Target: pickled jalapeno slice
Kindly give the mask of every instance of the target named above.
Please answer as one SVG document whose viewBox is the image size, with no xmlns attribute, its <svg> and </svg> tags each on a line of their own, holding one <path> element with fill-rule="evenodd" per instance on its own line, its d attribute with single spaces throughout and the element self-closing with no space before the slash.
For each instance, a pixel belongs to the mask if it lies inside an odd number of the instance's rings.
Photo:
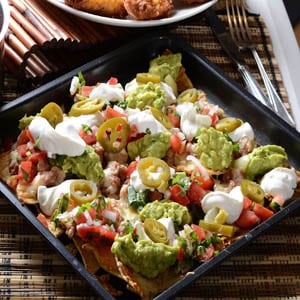
<svg viewBox="0 0 300 300">
<path fill-rule="evenodd" d="M 155 157 L 147 157 L 142 159 L 141 159 L 138 164 L 138 172 L 140 177 L 143 184 L 149 187 L 164 190 L 167 188 L 168 184 L 168 180 L 169 180 L 171 176 L 170 169 L 167 163 L 164 161 Z"/>
<path fill-rule="evenodd" d="M 237 128 L 241 126 L 243 122 L 242 121 L 242 120 L 237 118 L 231 117 L 227 117 L 220 119 L 215 126 L 216 130 L 226 133 L 229 133 L 233 131 Z"/>
<path fill-rule="evenodd" d="M 137 73 L 136 76 L 136 81 L 139 83 L 145 84 L 149 82 L 156 83 L 160 83 L 160 76 L 155 74 L 149 73 Z"/>
<path fill-rule="evenodd" d="M 158 221 L 152 218 L 146 218 L 144 222 L 144 229 L 146 233 L 150 238 L 153 242 L 166 244 L 168 241 L 167 235 L 167 231 L 163 224 L 162 224 Z"/>
<path fill-rule="evenodd" d="M 96 112 L 101 110 L 104 106 L 105 104 L 105 100 L 101 98 L 94 100 L 90 100 L 88 99 L 79 101 L 73 104 L 70 110 L 69 115 L 70 116 L 77 116 L 89 114 L 92 114 Z"/>
<path fill-rule="evenodd" d="M 174 126 L 173 125 L 171 121 L 170 118 L 166 117 L 168 116 L 163 113 L 163 112 L 156 108 L 152 107 L 150 109 L 152 114 L 158 122 L 159 121 L 166 129 L 170 129 Z"/>
<path fill-rule="evenodd" d="M 78 204 L 82 204 L 93 201 L 97 196 L 97 188 L 95 183 L 87 180 L 83 180 L 79 179 L 74 181 L 70 184 L 70 194 L 71 198 L 77 202 Z"/>
<path fill-rule="evenodd" d="M 191 88 L 182 92 L 178 97 L 178 102 L 181 103 L 185 102 L 189 102 L 193 103 L 197 101 L 199 96 L 199 91 L 195 88 Z"/>
<path fill-rule="evenodd" d="M 47 119 L 50 125 L 55 128 L 55 126 L 59 123 L 63 121 L 63 112 L 60 106 L 54 102 L 50 102 L 42 108 L 39 115 L 44 118 Z"/>
<path fill-rule="evenodd" d="M 130 131 L 130 127 L 127 121 L 120 117 L 116 117 L 108 120 L 102 123 L 97 132 L 97 140 L 101 145 L 104 149 L 104 150 L 116 153 L 121 151 L 126 146 L 128 137 Z"/>
<path fill-rule="evenodd" d="M 244 196 L 249 198 L 253 201 L 259 203 L 263 202 L 265 194 L 263 190 L 258 183 L 255 182 L 250 180 L 244 179 L 243 179 L 241 183 L 241 190 Z"/>
</svg>

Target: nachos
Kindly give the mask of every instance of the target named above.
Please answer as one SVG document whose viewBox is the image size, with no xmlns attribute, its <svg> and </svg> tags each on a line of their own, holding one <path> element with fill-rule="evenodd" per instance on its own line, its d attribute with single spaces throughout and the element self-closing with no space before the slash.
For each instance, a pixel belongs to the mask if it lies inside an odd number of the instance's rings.
<svg viewBox="0 0 300 300">
<path fill-rule="evenodd" d="M 126 281 L 128 289 L 140 295 L 144 299 L 150 299 L 182 278 L 200 264 L 214 257 L 237 238 L 269 218 L 294 198 L 299 190 L 299 173 L 289 163 L 285 149 L 277 145 L 259 145 L 257 141 L 251 124 L 233 116 L 226 116 L 223 110 L 207 100 L 205 92 L 193 86 L 181 63 L 181 54 L 168 51 L 150 61 L 149 69 L 122 85 L 115 76 L 93 85 L 87 85 L 81 72 L 73 78 L 69 89 L 74 101 L 69 111 L 64 111 L 54 102 L 47 103 L 37 115 L 24 116 L 19 123 L 20 133 L 15 143 L 0 155 L 1 177 L 15 192 L 18 199 L 25 204 L 37 206 L 37 218 L 57 237 L 67 237 L 73 242 L 87 269 L 115 296 L 121 296 L 123 292 L 110 284 L 109 275 Z M 107 274 L 98 275 L 99 270 L 104 270 Z"/>
</svg>

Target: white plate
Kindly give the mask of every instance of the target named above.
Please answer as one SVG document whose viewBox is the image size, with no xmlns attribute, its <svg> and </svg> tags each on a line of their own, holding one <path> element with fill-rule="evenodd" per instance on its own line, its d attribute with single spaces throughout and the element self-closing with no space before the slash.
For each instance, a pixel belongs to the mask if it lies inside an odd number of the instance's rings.
<svg viewBox="0 0 300 300">
<path fill-rule="evenodd" d="M 198 5 L 191 5 L 183 4 L 176 0 L 174 2 L 174 9 L 173 9 L 170 17 L 155 20 L 151 20 L 139 21 L 129 17 L 122 19 L 115 18 L 105 17 L 82 11 L 72 8 L 65 4 L 63 0 L 46 0 L 50 3 L 56 6 L 65 11 L 74 15 L 85 19 L 91 21 L 108 25 L 124 27 L 149 27 L 165 25 L 181 21 L 188 18 L 200 13 L 204 11 L 216 3 L 219 0 L 212 0 L 206 3 Z"/>
</svg>

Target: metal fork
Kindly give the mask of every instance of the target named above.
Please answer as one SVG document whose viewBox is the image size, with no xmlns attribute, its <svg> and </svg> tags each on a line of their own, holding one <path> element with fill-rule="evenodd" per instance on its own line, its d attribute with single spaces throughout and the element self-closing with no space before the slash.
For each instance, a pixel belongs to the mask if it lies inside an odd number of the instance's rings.
<svg viewBox="0 0 300 300">
<path fill-rule="evenodd" d="M 293 126 L 295 126 L 295 122 L 287 110 L 281 99 L 278 94 L 270 80 L 266 72 L 262 62 L 258 54 L 256 49 L 256 45 L 253 41 L 248 23 L 244 0 L 226 0 L 226 7 L 228 23 L 230 32 L 233 39 L 241 51 L 242 50 L 250 50 L 256 62 L 265 86 L 267 92 L 269 103 L 274 111 L 286 121 Z"/>
</svg>

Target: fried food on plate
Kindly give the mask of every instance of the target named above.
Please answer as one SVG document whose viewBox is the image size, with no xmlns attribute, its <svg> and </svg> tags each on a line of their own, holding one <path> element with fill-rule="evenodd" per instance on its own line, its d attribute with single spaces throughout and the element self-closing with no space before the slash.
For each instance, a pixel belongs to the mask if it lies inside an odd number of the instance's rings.
<svg viewBox="0 0 300 300">
<path fill-rule="evenodd" d="M 191 5 L 193 4 L 197 5 L 195 4 L 202 4 L 210 1 L 208 0 L 180 0 L 180 2 Z"/>
<path fill-rule="evenodd" d="M 146 20 L 162 18 L 167 17 L 170 15 L 171 11 L 173 8 L 173 1 L 171 0 L 124 0 L 124 4 L 126 11 L 127 9 L 128 14 L 138 20 Z"/>
<path fill-rule="evenodd" d="M 105 16 L 112 17 L 118 17 L 122 18 L 126 16 L 128 14 L 127 13 L 124 7 L 124 1 L 122 0 L 65 0 L 65 3 L 73 8 L 93 13 Z"/>
</svg>

